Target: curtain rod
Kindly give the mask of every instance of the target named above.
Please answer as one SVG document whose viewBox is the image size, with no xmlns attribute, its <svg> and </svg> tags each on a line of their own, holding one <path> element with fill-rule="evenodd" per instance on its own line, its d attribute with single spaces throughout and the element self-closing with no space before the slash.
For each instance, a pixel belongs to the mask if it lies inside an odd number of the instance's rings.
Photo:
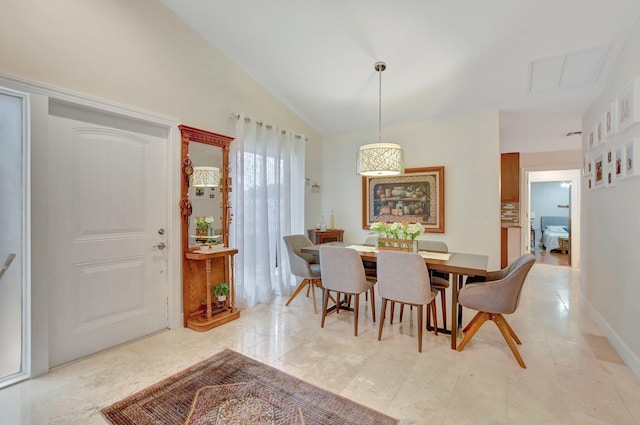
<svg viewBox="0 0 640 425">
<path fill-rule="evenodd" d="M 240 119 L 240 114 L 235 114 L 231 113 L 230 118 L 238 120 Z M 297 139 L 302 139 L 302 135 L 294 133 L 294 137 Z M 270 130 L 273 128 L 271 124 L 268 124 L 264 127 Z M 260 126 L 264 125 L 265 124 L 261 121 L 256 121 L 256 124 Z M 249 117 L 245 117 L 245 122 L 249 123 L 252 119 Z M 287 130 L 281 130 L 281 134 L 286 134 Z M 309 139 L 305 137 L 304 140 L 308 142 L 310 140 Z"/>
</svg>

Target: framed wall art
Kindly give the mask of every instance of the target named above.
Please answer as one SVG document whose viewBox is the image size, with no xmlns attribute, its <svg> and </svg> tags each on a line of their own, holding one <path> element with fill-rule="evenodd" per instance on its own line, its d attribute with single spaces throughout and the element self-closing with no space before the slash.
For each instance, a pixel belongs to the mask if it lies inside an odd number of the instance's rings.
<svg viewBox="0 0 640 425">
<path fill-rule="evenodd" d="M 636 77 L 622 90 L 616 100 L 616 123 L 618 132 L 622 132 L 634 123 L 640 120 L 640 105 L 637 104 L 640 99 L 640 78 Z"/>
<path fill-rule="evenodd" d="M 588 133 L 587 140 L 587 149 L 589 150 L 593 148 L 595 143 L 594 134 L 594 132 L 592 128 Z"/>
<path fill-rule="evenodd" d="M 614 178 L 617 180 L 621 179 L 624 175 L 624 166 L 623 147 L 617 147 L 614 151 Z"/>
<path fill-rule="evenodd" d="M 594 159 L 594 182 L 593 184 L 595 188 L 601 187 L 604 185 L 605 173 L 604 167 L 605 167 L 604 159 L 603 155 L 600 155 Z"/>
<path fill-rule="evenodd" d="M 611 137 L 615 132 L 615 127 L 616 123 L 615 121 L 616 103 L 612 102 L 609 107 L 604 116 L 604 137 Z"/>
<path fill-rule="evenodd" d="M 602 118 L 595 124 L 596 142 L 597 144 L 601 144 L 603 141 L 604 133 L 603 124 L 603 120 Z"/>
<path fill-rule="evenodd" d="M 362 176 L 362 225 L 364 229 L 369 229 L 372 223 L 382 221 L 389 223 L 397 222 L 420 223 L 424 226 L 425 232 L 444 233 L 444 166 L 406 169 L 404 174 L 396 176 Z"/>
</svg>

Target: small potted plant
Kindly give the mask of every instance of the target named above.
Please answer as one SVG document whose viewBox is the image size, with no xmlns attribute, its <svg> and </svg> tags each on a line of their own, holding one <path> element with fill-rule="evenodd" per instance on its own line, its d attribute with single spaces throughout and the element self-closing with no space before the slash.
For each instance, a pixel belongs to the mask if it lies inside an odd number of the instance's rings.
<svg viewBox="0 0 640 425">
<path fill-rule="evenodd" d="M 213 295 L 216 296 L 219 302 L 223 302 L 226 301 L 226 298 L 228 294 L 229 290 L 228 284 L 224 282 L 223 282 L 213 286 L 212 291 L 213 291 Z"/>
</svg>

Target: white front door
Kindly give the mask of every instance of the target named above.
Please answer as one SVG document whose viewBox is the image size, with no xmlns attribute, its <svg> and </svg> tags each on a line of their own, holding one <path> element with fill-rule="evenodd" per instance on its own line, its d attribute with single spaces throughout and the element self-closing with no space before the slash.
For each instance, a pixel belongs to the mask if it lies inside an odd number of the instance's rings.
<svg viewBox="0 0 640 425">
<path fill-rule="evenodd" d="M 49 128 L 49 238 L 50 244 L 49 283 L 49 362 L 52 367 L 149 334 L 167 327 L 167 251 L 161 247 L 167 240 L 164 230 L 167 226 L 166 207 L 168 201 L 166 168 L 168 137 L 155 130 L 147 131 L 145 126 L 100 112 L 50 103 Z"/>
</svg>

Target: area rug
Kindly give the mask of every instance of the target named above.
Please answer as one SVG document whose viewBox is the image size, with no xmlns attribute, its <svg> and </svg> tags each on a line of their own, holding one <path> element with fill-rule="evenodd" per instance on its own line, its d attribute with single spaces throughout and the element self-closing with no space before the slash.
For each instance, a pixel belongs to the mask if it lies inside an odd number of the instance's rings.
<svg viewBox="0 0 640 425">
<path fill-rule="evenodd" d="M 200 425 L 223 424 L 227 425 L 242 424 L 325 425 L 338 424 L 379 425 L 400 423 L 399 421 L 374 410 L 322 389 L 229 349 L 225 349 L 212 357 L 159 382 L 110 406 L 102 409 L 101 413 L 113 425 L 175 424 Z"/>
</svg>

